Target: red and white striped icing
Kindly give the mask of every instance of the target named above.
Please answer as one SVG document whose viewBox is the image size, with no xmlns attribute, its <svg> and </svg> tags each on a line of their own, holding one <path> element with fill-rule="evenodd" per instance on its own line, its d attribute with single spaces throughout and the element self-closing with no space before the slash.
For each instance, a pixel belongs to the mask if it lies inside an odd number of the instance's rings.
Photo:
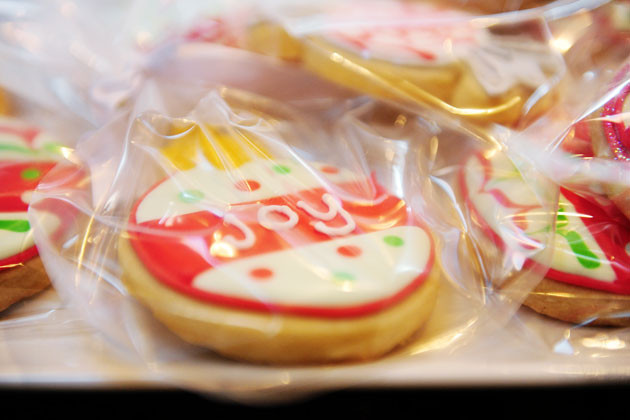
<svg viewBox="0 0 630 420">
<path fill-rule="evenodd" d="M 250 310 L 325 317 L 350 317 L 373 313 L 398 302 L 420 286 L 433 267 L 434 251 L 431 236 L 403 200 L 387 193 L 372 180 L 347 170 L 318 163 L 306 165 L 292 160 L 280 161 L 255 160 L 229 172 L 204 166 L 180 172 L 156 185 L 137 202 L 131 215 L 129 234 L 131 243 L 140 260 L 159 281 L 182 293 L 210 303 Z"/>
<path fill-rule="evenodd" d="M 489 157 L 479 152 L 466 160 L 460 173 L 460 184 L 473 220 L 505 253 L 507 259 L 520 253 L 523 267 L 535 263 L 549 265 L 546 275 L 550 279 L 588 288 L 630 295 L 630 223 L 606 196 L 591 194 L 579 194 L 561 187 L 554 232 L 550 215 L 546 215 L 540 200 L 524 180 L 510 160 L 500 152 Z M 547 242 L 554 247 L 551 262 L 540 259 L 541 251 Z"/>
</svg>

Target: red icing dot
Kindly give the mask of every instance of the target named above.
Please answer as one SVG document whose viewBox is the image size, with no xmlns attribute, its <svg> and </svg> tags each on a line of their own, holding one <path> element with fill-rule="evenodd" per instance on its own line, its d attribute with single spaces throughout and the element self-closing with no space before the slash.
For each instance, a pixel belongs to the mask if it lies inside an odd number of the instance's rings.
<svg viewBox="0 0 630 420">
<path fill-rule="evenodd" d="M 266 268 L 257 268 L 252 270 L 251 270 L 249 274 L 253 278 L 257 280 L 266 280 L 270 278 L 273 274 L 274 273 L 270 270 Z"/>
<path fill-rule="evenodd" d="M 341 255 L 347 257 L 356 257 L 360 255 L 361 255 L 362 251 L 359 247 L 349 245 L 351 246 L 342 246 L 338 248 L 337 247 L 337 252 Z"/>
<path fill-rule="evenodd" d="M 258 182 L 251 180 L 240 180 L 242 181 L 238 181 L 235 185 L 235 188 L 241 191 L 254 191 L 260 188 L 260 184 Z"/>
<path fill-rule="evenodd" d="M 321 169 L 322 172 L 330 174 L 335 174 L 339 172 L 339 169 L 333 166 L 323 166 Z"/>
</svg>

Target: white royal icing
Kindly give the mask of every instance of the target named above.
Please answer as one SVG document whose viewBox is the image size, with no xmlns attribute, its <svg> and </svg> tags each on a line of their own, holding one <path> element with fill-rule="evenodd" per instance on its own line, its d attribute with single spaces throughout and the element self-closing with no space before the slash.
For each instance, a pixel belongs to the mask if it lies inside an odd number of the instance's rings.
<svg viewBox="0 0 630 420">
<path fill-rule="evenodd" d="M 56 139 L 45 132 L 41 131 L 35 136 L 30 144 L 19 134 L 7 132 L 0 129 L 0 161 L 29 161 L 33 162 L 40 161 L 54 161 L 59 160 L 59 155 L 53 151 L 44 149 L 48 145 L 57 145 Z M 6 117 L 0 117 L 0 127 L 7 127 L 17 129 L 29 129 L 33 127 L 19 120 Z"/>
<path fill-rule="evenodd" d="M 356 227 L 356 223 L 348 212 L 343 209 L 338 199 L 327 193 L 322 196 L 322 200 L 328 207 L 328 212 L 321 212 L 313 208 L 309 204 L 302 200 L 298 201 L 296 205 L 304 210 L 310 215 L 320 220 L 320 221 L 312 222 L 314 229 L 330 236 L 341 236 L 351 233 Z M 338 214 L 345 220 L 345 225 L 337 227 L 331 227 L 322 222 L 321 220 L 326 221 L 333 220 Z"/>
<path fill-rule="evenodd" d="M 337 199 L 327 193 L 322 196 L 322 201 L 326 204 L 328 208 L 328 212 L 321 212 L 312 207 L 307 203 L 305 201 L 301 200 L 296 203 L 297 207 L 301 208 L 309 214 L 314 217 L 321 220 L 329 221 L 335 218 L 338 213 L 338 211 L 341 207 Z"/>
<path fill-rule="evenodd" d="M 334 239 L 294 249 L 279 251 L 242 259 L 209 269 L 196 277 L 191 285 L 199 290 L 223 295 L 250 299 L 254 297 L 264 302 L 272 302 L 279 304 L 325 307 L 340 307 L 372 302 L 397 293 L 424 272 L 429 262 L 431 247 L 430 239 L 423 229 L 413 226 L 402 226 L 371 233 Z M 360 255 L 352 257 L 343 256 L 337 249 L 350 246 L 360 249 Z M 258 269 L 268 269 L 272 275 L 260 281 L 252 277 L 251 272 Z M 395 237 L 403 242 L 395 246 L 387 244 L 386 237 Z"/>
<path fill-rule="evenodd" d="M 226 224 L 231 225 L 236 227 L 240 230 L 243 235 L 243 239 L 236 239 L 233 235 L 228 235 L 224 236 L 223 240 L 233 246 L 237 249 L 241 250 L 248 249 L 254 246 L 256 241 L 256 237 L 253 231 L 245 224 L 238 219 L 235 215 L 231 214 L 226 214 L 223 220 Z"/>
<path fill-rule="evenodd" d="M 240 203 L 253 202 L 315 188 L 360 180 L 357 174 L 339 167 L 337 174 L 319 171 L 327 165 L 320 163 L 312 163 L 308 167 L 296 161 L 285 160 L 279 161 L 255 160 L 229 171 L 214 168 L 200 167 L 178 172 L 149 192 L 139 204 L 135 215 L 137 224 L 158 219 L 166 224 L 170 218 L 201 211 L 210 211 L 215 214 L 221 215 L 228 211 L 230 206 Z M 250 191 L 240 190 L 235 186 L 245 180 L 257 182 L 260 188 Z M 273 167 L 281 167 L 287 169 L 288 173 L 282 174 L 275 171 Z M 182 194 L 187 193 L 192 199 L 182 200 Z"/>
<path fill-rule="evenodd" d="M 16 232 L 8 230 L 0 229 L 0 260 L 11 257 L 27 250 L 35 245 L 32 228 L 25 232 Z M 60 221 L 58 217 L 46 211 L 45 216 L 39 220 L 42 225 L 45 232 L 54 232 L 60 225 Z M 28 221 L 27 212 L 0 212 L 0 220 L 7 220 Z"/>
<path fill-rule="evenodd" d="M 270 230 L 277 231 L 281 231 L 290 229 L 296 226 L 299 220 L 298 215 L 289 207 L 285 205 L 271 205 L 267 206 L 262 206 L 257 213 L 258 222 L 264 227 Z M 278 213 L 287 217 L 287 220 L 282 220 L 282 221 L 274 219 L 270 216 L 273 213 Z"/>
</svg>

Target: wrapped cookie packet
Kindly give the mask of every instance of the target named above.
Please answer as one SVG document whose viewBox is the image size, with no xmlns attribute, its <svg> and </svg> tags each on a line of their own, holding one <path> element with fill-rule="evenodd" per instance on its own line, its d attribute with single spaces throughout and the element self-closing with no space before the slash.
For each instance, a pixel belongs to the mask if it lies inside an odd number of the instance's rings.
<svg viewBox="0 0 630 420">
<path fill-rule="evenodd" d="M 0 323 L 21 318 L 20 302 L 33 300 L 51 285 L 39 255 L 32 224 L 27 215 L 37 187 L 43 182 L 54 182 L 55 177 L 50 173 L 55 173 L 64 178 L 77 169 L 68 158 L 72 151 L 73 140 L 71 136 L 58 135 L 50 122 L 51 117 L 29 102 L 4 92 L 6 99 L 6 114 L 0 116 L 0 315 Z M 42 228 L 51 236 L 59 235 L 67 226 L 71 218 L 70 214 L 52 214 L 44 204 L 41 211 L 49 216 Z"/>
<path fill-rule="evenodd" d="M 628 89 L 628 65 L 621 63 L 600 73 L 600 83 L 596 85 L 583 81 L 574 93 L 565 96 L 559 104 L 539 120 L 520 132 L 511 132 L 503 137 L 503 143 L 512 161 L 499 163 L 500 157 L 493 156 L 492 170 L 485 172 L 491 183 L 508 191 L 520 191 L 530 183 L 531 173 L 518 171 L 516 176 L 506 177 L 504 170 L 524 165 L 549 181 L 549 191 L 556 191 L 553 225 L 532 229 L 532 219 L 538 211 L 535 194 L 522 195 L 516 207 L 499 196 L 492 197 L 494 207 L 512 209 L 514 220 L 518 220 L 510 231 L 501 231 L 492 227 L 492 214 L 482 217 L 481 228 L 491 227 L 477 236 L 483 241 L 504 243 L 517 234 L 535 240 L 541 235 L 552 235 L 551 259 L 547 261 L 543 277 L 523 300 L 524 307 L 531 309 L 531 313 L 521 312 L 534 331 L 547 342 L 552 353 L 623 356 L 622 347 L 605 345 L 611 342 L 625 342 L 630 316 L 629 227 L 626 195 L 629 183 L 625 141 L 625 100 Z M 474 201 L 470 211 L 478 214 Z"/>
<path fill-rule="evenodd" d="M 593 41 L 596 2 L 549 6 L 509 13 L 486 16 L 487 2 L 371 1 L 285 4 L 276 1 L 257 8 L 189 9 L 161 5 L 135 27 L 132 18 L 111 44 L 101 35 L 61 38 L 33 46 L 18 36 L 9 40 L 13 69 L 30 54 L 42 58 L 42 72 L 28 75 L 31 98 L 74 118 L 82 132 L 71 154 L 72 168 L 55 165 L 29 198 L 28 221 L 42 261 L 55 290 L 82 319 L 163 378 L 203 391 L 233 393 L 286 388 L 306 372 L 321 375 L 404 366 L 424 367 L 425 359 L 441 360 L 481 344 L 483 358 L 493 335 L 509 335 L 509 343 L 547 356 L 548 323 L 557 342 L 576 329 L 585 333 L 627 326 L 629 212 L 625 162 L 625 75 L 617 76 L 602 100 L 598 90 L 623 47 L 606 50 Z M 92 4 L 58 9 L 53 1 L 39 18 L 17 26 L 26 33 L 43 34 L 49 28 L 41 16 L 54 16 L 51 22 L 72 20 L 94 11 Z M 14 231 L 22 228 L 13 219 L 0 225 Z M 95 31 L 80 25 L 70 34 L 90 34 Z M 0 68 L 0 81 L 13 81 L 9 72 Z M 143 14 L 140 1 L 127 17 Z M 519 334 L 531 325 L 537 334 Z"/>
<path fill-rule="evenodd" d="M 314 365 L 371 360 L 396 352 L 430 348 L 455 332 L 464 337 L 471 321 L 483 312 L 485 289 L 479 287 L 473 263 L 455 264 L 457 258 L 470 252 L 461 238 L 444 243 L 441 234 L 460 230 L 454 202 L 442 197 L 425 196 L 421 191 L 435 186 L 419 184 L 407 171 L 420 170 L 422 144 L 434 137 L 430 128 L 421 122 L 402 123 L 410 114 L 365 100 L 352 101 L 321 111 L 318 100 L 301 101 L 300 106 L 290 106 L 240 89 L 212 89 L 183 117 L 171 117 L 159 111 L 143 111 L 130 120 L 123 118 L 79 145 L 76 151 L 91 175 L 88 183 L 73 186 L 62 183 L 39 190 L 42 202 L 58 201 L 78 213 L 76 228 L 59 241 L 38 230 L 57 288 L 85 311 L 85 316 L 136 348 L 137 335 L 126 336 L 129 329 L 151 344 L 173 335 L 169 345 L 180 350 L 190 344 L 234 360 L 279 365 Z M 80 282 L 63 280 L 70 266 Z M 467 305 L 447 311 L 444 306 L 462 300 Z M 111 312 L 127 329 L 113 328 Z M 45 220 L 35 203 L 34 219 Z M 173 86 L 166 86 L 161 95 L 170 95 Z M 433 210 L 437 204 L 449 217 Z M 407 149 L 415 141 L 420 150 Z M 150 312 L 150 321 L 139 316 Z"/>
<path fill-rule="evenodd" d="M 271 8 L 245 30 L 244 42 L 247 48 L 294 62 L 322 77 L 363 93 L 416 106 L 432 107 L 478 123 L 496 122 L 512 126 L 521 125 L 545 112 L 556 99 L 567 71 L 563 54 L 571 45 L 564 45 L 561 51 L 554 44 L 548 20 L 543 12 L 529 13 L 525 11 L 511 18 L 494 17 L 450 3 L 427 1 L 387 1 L 373 0 L 369 2 L 321 2 L 292 7 Z"/>
</svg>

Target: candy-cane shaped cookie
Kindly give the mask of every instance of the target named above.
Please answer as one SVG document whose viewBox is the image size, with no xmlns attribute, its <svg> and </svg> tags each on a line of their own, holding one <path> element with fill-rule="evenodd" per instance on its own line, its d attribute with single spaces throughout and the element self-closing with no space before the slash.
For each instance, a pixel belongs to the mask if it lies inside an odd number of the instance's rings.
<svg viewBox="0 0 630 420">
<path fill-rule="evenodd" d="M 539 200 L 506 156 L 500 153 L 489 156 L 479 153 L 466 160 L 460 173 L 460 186 L 474 225 L 484 233 L 478 237 L 485 246 L 498 248 L 500 254 L 515 261 L 520 260 L 524 268 L 537 266 L 546 268 L 544 277 L 523 303 L 538 312 L 565 321 L 576 323 L 593 321 L 594 325 L 630 325 L 630 317 L 627 312 L 630 308 L 630 223 L 607 197 L 591 194 L 583 195 L 561 187 L 554 231 L 548 217 L 544 217 L 544 210 Z M 547 244 L 553 247 L 551 261 L 544 259 L 540 251 Z"/>
<path fill-rule="evenodd" d="M 414 215 L 405 201 L 388 193 L 371 179 L 345 169 L 317 162 L 307 164 L 293 160 L 258 160 L 250 161 L 231 171 L 201 166 L 179 172 L 155 185 L 138 200 L 129 218 L 129 227 L 120 240 L 119 255 L 124 271 L 124 281 L 131 293 L 150 308 L 158 319 L 187 341 L 213 349 L 228 357 L 266 363 L 317 363 L 377 357 L 389 351 L 410 337 L 426 320 L 433 308 L 439 275 L 432 236 L 425 224 Z"/>
<path fill-rule="evenodd" d="M 277 35 L 281 56 L 300 62 L 308 69 L 326 78 L 359 91 L 382 97 L 429 103 L 471 118 L 513 124 L 523 116 L 523 106 L 535 90 L 542 87 L 540 97 L 528 111 L 530 116 L 538 114 L 550 105 L 553 95 L 553 79 L 564 74 L 563 59 L 535 34 L 508 34 L 496 33 L 471 21 L 474 15 L 467 12 L 435 3 L 371 0 L 370 1 L 333 3 L 309 20 L 304 19 L 304 26 L 313 29 L 302 34 L 292 26 L 283 36 Z M 265 39 L 282 31 L 274 24 L 263 22 L 252 27 L 250 48 L 266 53 L 270 52 L 260 47 L 259 38 Z"/>
<path fill-rule="evenodd" d="M 31 193 L 36 187 L 41 179 L 56 163 L 55 151 L 58 147 L 51 137 L 36 128 L 16 120 L 7 118 L 0 118 L 0 310 L 4 310 L 17 301 L 35 294 L 48 286 L 49 282 L 38 256 L 38 252 L 33 240 L 33 234 L 27 215 Z M 52 231 L 58 227 L 58 220 L 52 217 L 47 219 L 46 229 Z"/>
</svg>

